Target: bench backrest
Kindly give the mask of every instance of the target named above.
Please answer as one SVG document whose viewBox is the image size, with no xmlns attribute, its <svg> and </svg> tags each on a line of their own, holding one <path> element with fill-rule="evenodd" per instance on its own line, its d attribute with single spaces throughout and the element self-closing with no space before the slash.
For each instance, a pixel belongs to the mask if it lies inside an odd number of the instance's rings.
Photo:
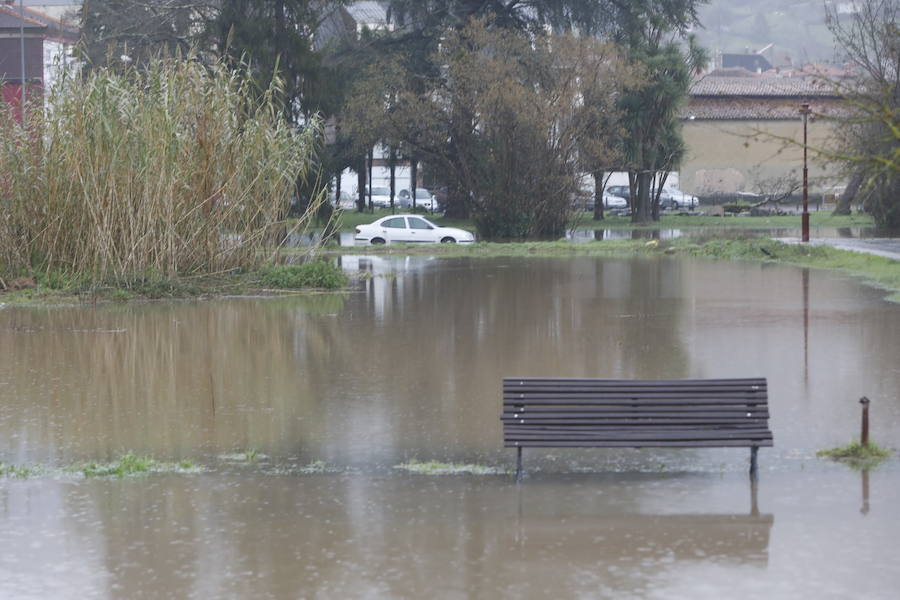
<svg viewBox="0 0 900 600">
<path fill-rule="evenodd" d="M 772 446 L 772 434 L 768 427 L 767 383 L 765 378 L 682 380 L 648 380 L 505 378 L 503 384 L 503 406 L 504 442 L 507 447 L 527 447 L 532 446 L 673 447 Z"/>
</svg>

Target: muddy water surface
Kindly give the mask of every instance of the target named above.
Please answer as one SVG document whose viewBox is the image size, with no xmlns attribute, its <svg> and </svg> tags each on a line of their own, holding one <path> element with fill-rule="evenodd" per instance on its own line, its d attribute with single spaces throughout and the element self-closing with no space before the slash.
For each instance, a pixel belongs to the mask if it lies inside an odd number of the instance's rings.
<svg viewBox="0 0 900 600">
<path fill-rule="evenodd" d="M 348 294 L 80 307 L 0 310 L 0 462 L 53 468 L 109 459 L 127 450 L 168 460 L 190 459 L 206 471 L 98 480 L 60 473 L 24 479 L 0 478 L 0 597 L 31 598 L 240 597 L 393 597 L 826 598 L 892 598 L 900 577 L 893 549 L 900 532 L 900 471 L 896 458 L 867 475 L 815 459 L 815 450 L 845 443 L 858 431 L 858 397 L 872 398 L 873 437 L 889 447 L 900 443 L 900 306 L 884 302 L 882 293 L 839 274 L 764 265 L 671 259 L 446 259 L 343 256 L 344 269 L 371 274 Z M 527 481 L 517 487 L 507 475 L 414 475 L 394 467 L 414 460 L 483 465 L 500 471 L 514 465 L 513 452 L 501 448 L 500 379 L 507 375 L 667 378 L 768 376 L 775 448 L 760 451 L 761 478 L 754 490 L 745 474 L 749 450 L 526 451 Z M 234 460 L 235 452 L 255 451 L 256 460 Z"/>
</svg>

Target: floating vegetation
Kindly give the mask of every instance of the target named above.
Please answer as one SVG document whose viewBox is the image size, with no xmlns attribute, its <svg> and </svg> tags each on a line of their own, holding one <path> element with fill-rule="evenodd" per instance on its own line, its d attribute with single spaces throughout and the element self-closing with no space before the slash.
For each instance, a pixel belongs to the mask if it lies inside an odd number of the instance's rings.
<svg viewBox="0 0 900 600">
<path fill-rule="evenodd" d="M 429 475 L 452 475 L 461 474 L 484 475 L 504 475 L 510 472 L 507 468 L 483 466 L 485 465 L 467 464 L 445 463 L 435 461 L 425 462 L 421 462 L 413 460 L 408 462 L 397 465 L 394 468 L 418 474 Z"/>
<path fill-rule="evenodd" d="M 44 469 L 37 467 L 29 467 L 12 465 L 0 462 L 0 478 L 18 478 L 23 479 L 40 475 L 44 473 Z"/>
<path fill-rule="evenodd" d="M 305 474 L 334 473 L 341 471 L 336 467 L 330 466 L 322 460 L 317 460 L 295 470 L 298 472 Z"/>
<path fill-rule="evenodd" d="M 177 462 L 164 462 L 155 460 L 151 457 L 136 455 L 132 451 L 122 455 L 112 462 L 108 463 L 89 463 L 70 468 L 71 471 L 80 472 L 86 477 L 100 477 L 111 476 L 122 477 L 140 474 L 168 472 L 199 472 L 203 470 L 188 459 Z"/>
<path fill-rule="evenodd" d="M 17 466 L 0 462 L 0 478 L 28 478 L 46 476 L 63 477 L 75 475 L 80 475 L 84 477 L 105 477 L 112 476 L 121 477 L 132 475 L 151 473 L 200 473 L 204 469 L 189 460 L 174 462 L 157 461 L 151 457 L 141 456 L 129 451 L 108 464 L 94 462 L 55 468 L 41 465 L 23 466 Z"/>
<path fill-rule="evenodd" d="M 255 449 L 251 448 L 249 449 L 236 451 L 236 452 L 219 455 L 219 459 L 232 462 L 254 463 L 258 461 L 268 459 L 267 455 L 261 453 Z"/>
<path fill-rule="evenodd" d="M 876 443 L 871 443 L 864 445 L 857 441 L 854 441 L 845 446 L 832 449 L 821 450 L 816 453 L 817 457 L 845 463 L 855 468 L 869 469 L 876 466 L 891 456 L 891 451 L 880 447 Z"/>
</svg>

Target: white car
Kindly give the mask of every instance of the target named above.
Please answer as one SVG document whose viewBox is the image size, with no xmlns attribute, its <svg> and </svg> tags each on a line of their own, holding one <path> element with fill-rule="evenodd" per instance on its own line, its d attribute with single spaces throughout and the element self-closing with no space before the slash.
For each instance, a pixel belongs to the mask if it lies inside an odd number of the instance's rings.
<svg viewBox="0 0 900 600">
<path fill-rule="evenodd" d="M 416 207 L 432 211 L 436 208 L 436 203 L 433 195 L 424 188 L 416 188 Z M 412 201 L 410 194 L 407 190 L 402 190 L 399 197 L 399 204 L 400 208 L 409 209 L 412 205 Z"/>
<path fill-rule="evenodd" d="M 386 187 L 372 187 L 371 192 L 371 203 L 374 208 L 386 208 L 390 206 L 390 189 Z M 366 190 L 366 202 L 369 201 L 368 187 Z"/>
<path fill-rule="evenodd" d="M 404 214 L 384 217 L 370 224 L 361 225 L 356 228 L 355 242 L 363 244 L 416 243 L 451 243 L 470 244 L 475 242 L 475 236 L 470 232 L 455 228 L 437 226 L 421 216 Z"/>
<path fill-rule="evenodd" d="M 604 206 L 607 208 L 623 208 L 627 207 L 627 201 L 625 198 L 604 192 L 603 197 Z"/>
<path fill-rule="evenodd" d="M 695 196 L 686 193 L 674 188 L 664 188 L 660 195 L 660 203 L 661 207 L 666 208 L 682 209 L 687 208 L 696 208 L 699 204 L 699 199 Z"/>
</svg>

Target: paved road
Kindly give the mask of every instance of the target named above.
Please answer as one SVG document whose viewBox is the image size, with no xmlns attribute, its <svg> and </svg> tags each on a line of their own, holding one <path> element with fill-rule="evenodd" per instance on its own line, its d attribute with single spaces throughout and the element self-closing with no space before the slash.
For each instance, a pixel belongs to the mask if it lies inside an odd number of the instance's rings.
<svg viewBox="0 0 900 600">
<path fill-rule="evenodd" d="M 865 253 L 881 256 L 900 261 L 900 239 L 896 238 L 817 238 L 813 238 L 809 242 L 814 245 L 827 245 L 839 249 Z M 783 238 L 779 240 L 788 243 L 800 243 L 800 238 Z"/>
</svg>

